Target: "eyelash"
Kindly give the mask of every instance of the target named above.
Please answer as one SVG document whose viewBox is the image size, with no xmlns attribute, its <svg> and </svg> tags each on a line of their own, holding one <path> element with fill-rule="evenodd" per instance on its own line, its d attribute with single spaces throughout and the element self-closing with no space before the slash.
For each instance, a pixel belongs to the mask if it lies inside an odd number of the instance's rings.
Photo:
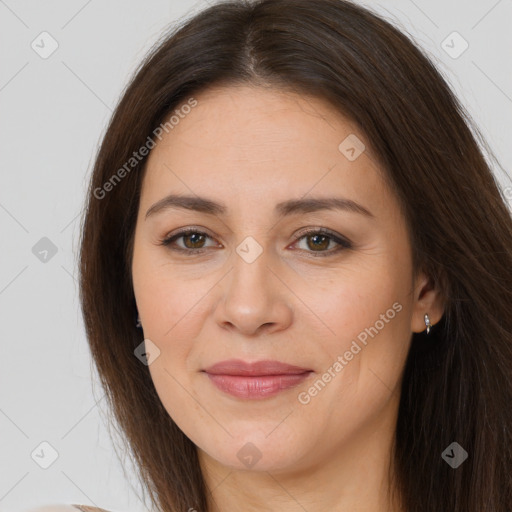
<svg viewBox="0 0 512 512">
<path fill-rule="evenodd" d="M 352 243 L 347 239 L 339 237 L 332 232 L 324 228 L 316 228 L 301 233 L 299 237 L 295 240 L 294 244 L 306 237 L 312 235 L 321 235 L 326 236 L 338 244 L 339 244 L 339 247 L 326 251 L 314 252 L 316 251 L 305 251 L 310 253 L 314 257 L 327 257 L 338 253 L 343 250 L 352 248 Z M 183 253 L 187 253 L 187 256 L 199 255 L 207 251 L 207 248 L 195 249 L 186 249 L 179 247 L 171 247 L 171 244 L 176 240 L 188 234 L 197 234 L 212 238 L 206 233 L 194 228 L 187 228 L 159 241 L 159 245 L 167 246 L 171 250 Z"/>
</svg>

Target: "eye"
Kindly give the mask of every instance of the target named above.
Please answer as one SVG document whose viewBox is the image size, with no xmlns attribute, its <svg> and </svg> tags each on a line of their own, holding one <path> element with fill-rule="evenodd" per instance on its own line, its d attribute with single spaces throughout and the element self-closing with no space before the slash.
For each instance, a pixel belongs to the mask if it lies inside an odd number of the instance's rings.
<svg viewBox="0 0 512 512">
<path fill-rule="evenodd" d="M 304 239 L 306 248 L 300 250 L 305 250 L 315 257 L 319 257 L 328 256 L 346 249 L 352 248 L 352 243 L 347 239 L 324 228 L 318 228 L 302 232 L 301 234 L 295 243 L 300 242 Z M 333 249 L 327 250 L 322 250 L 328 248 L 332 241 L 338 246 Z M 312 249 L 311 251 L 307 249 Z"/>
<path fill-rule="evenodd" d="M 306 248 L 300 248 L 301 251 L 310 252 L 313 257 L 324 256 L 328 256 L 346 249 L 352 248 L 352 243 L 347 239 L 324 228 L 317 228 L 301 232 L 300 236 L 295 240 L 294 245 L 305 239 L 306 244 Z M 168 246 L 170 250 L 181 252 L 191 256 L 204 253 L 206 248 L 205 243 L 207 239 L 211 238 L 208 234 L 195 228 L 186 228 L 160 241 L 160 245 Z M 338 244 L 334 249 L 324 250 L 329 248 L 331 243 Z M 184 246 L 176 245 L 176 241 L 182 239 Z"/>
<path fill-rule="evenodd" d="M 192 253 L 197 254 L 204 252 L 204 243 L 207 238 L 211 238 L 208 234 L 194 228 L 187 228 L 160 241 L 160 245 L 169 246 L 169 249 L 192 254 Z M 171 245 L 178 239 L 183 239 L 184 246 L 179 245 L 176 247 Z"/>
</svg>

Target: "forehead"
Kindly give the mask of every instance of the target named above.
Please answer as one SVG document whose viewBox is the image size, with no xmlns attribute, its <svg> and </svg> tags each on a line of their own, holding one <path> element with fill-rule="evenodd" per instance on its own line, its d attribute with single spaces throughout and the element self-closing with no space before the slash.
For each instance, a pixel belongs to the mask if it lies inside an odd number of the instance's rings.
<svg viewBox="0 0 512 512">
<path fill-rule="evenodd" d="M 172 146 L 174 150 L 186 149 L 182 145 L 194 146 L 194 151 L 215 152 L 230 160 L 244 161 L 244 157 L 256 157 L 258 162 L 270 161 L 272 157 L 282 163 L 285 157 L 293 161 L 309 155 L 318 160 L 317 150 L 328 151 L 331 155 L 337 153 L 340 139 L 351 134 L 357 134 L 359 138 L 363 137 L 351 121 L 341 116 L 329 103 L 319 98 L 302 96 L 297 94 L 280 90 L 249 86 L 233 86 L 207 89 L 195 96 L 197 105 L 179 119 L 174 115 L 175 125 L 164 136 L 154 153 L 158 153 L 167 146 Z M 180 105 L 175 110 L 180 111 Z"/>
<path fill-rule="evenodd" d="M 321 99 L 279 90 L 248 86 L 232 86 L 208 89 L 194 96 L 196 106 L 182 111 L 180 116 L 174 118 L 173 128 L 162 136 L 148 158 L 142 192 L 142 203 L 148 203 L 172 192 L 212 196 L 228 204 L 251 201 L 260 205 L 268 199 L 273 203 L 310 194 L 315 196 L 328 195 L 338 192 L 354 200 L 384 207 L 393 200 L 382 179 L 379 168 L 363 135 L 353 123 L 341 115 L 327 102 Z M 357 158 L 348 158 L 344 151 L 354 140 L 363 142 L 366 147 Z M 179 104 L 174 110 L 180 111 Z"/>
</svg>

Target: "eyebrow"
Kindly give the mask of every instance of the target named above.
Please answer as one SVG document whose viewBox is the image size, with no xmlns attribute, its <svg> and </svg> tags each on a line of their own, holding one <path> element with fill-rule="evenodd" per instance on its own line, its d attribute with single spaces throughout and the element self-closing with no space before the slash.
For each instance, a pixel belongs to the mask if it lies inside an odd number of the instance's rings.
<svg viewBox="0 0 512 512">
<path fill-rule="evenodd" d="M 358 213 L 370 218 L 375 218 L 373 214 L 366 208 L 354 201 L 347 198 L 339 197 L 313 197 L 305 199 L 293 199 L 278 203 L 275 207 L 276 214 L 280 217 L 289 216 L 295 214 L 316 212 L 323 210 L 340 210 Z M 147 210 L 145 218 L 160 212 L 170 209 L 184 209 L 191 210 L 211 215 L 220 216 L 225 215 L 228 210 L 225 205 L 204 197 L 183 195 L 170 194 L 154 204 Z"/>
</svg>

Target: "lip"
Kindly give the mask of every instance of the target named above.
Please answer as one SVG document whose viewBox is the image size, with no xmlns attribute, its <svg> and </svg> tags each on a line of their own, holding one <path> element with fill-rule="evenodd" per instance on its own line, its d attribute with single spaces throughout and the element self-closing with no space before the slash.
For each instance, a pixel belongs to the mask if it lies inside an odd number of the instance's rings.
<svg viewBox="0 0 512 512">
<path fill-rule="evenodd" d="M 251 363 L 238 359 L 231 359 L 214 364 L 203 371 L 211 375 L 249 376 L 253 377 L 262 376 L 297 375 L 312 371 L 311 369 L 305 368 L 284 363 L 279 361 L 269 360 L 256 361 Z"/>
<path fill-rule="evenodd" d="M 218 363 L 204 370 L 210 381 L 220 390 L 235 397 L 245 399 L 262 399 L 274 396 L 282 391 L 296 386 L 301 383 L 314 372 L 308 369 L 276 361 L 265 360 L 252 363 L 248 363 L 241 360 L 230 360 Z"/>
</svg>

